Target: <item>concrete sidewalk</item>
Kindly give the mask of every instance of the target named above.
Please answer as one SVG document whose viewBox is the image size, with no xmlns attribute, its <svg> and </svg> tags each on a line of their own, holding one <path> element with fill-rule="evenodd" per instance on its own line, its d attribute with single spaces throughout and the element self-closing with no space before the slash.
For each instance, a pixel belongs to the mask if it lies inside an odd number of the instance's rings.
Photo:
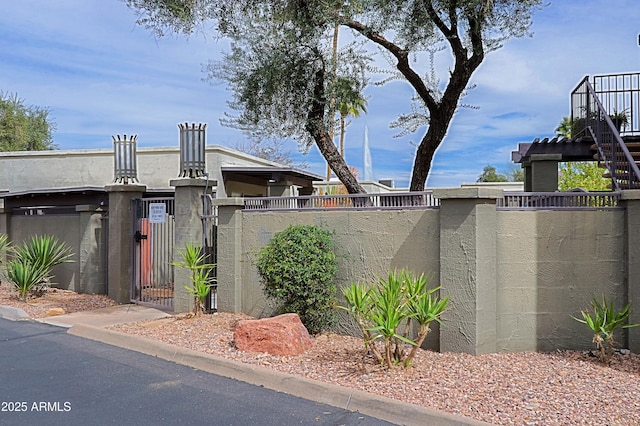
<svg viewBox="0 0 640 426">
<path fill-rule="evenodd" d="M 237 362 L 160 342 L 154 340 L 106 329 L 110 325 L 142 321 L 172 316 L 156 309 L 135 305 L 120 305 L 91 311 L 79 312 L 35 320 L 44 323 L 67 328 L 70 334 L 143 353 L 197 369 L 318 402 L 375 417 L 395 424 L 406 425 L 480 426 L 489 424 L 483 422 L 389 399 L 360 391 L 273 371 L 269 369 Z M 19 309 L 0 306 L 0 317 L 16 320 L 25 320 L 29 317 Z"/>
</svg>

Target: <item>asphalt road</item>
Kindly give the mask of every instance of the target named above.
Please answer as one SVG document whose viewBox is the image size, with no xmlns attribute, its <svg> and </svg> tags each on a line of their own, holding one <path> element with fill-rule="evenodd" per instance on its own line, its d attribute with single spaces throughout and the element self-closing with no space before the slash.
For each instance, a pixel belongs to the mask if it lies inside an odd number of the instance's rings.
<svg viewBox="0 0 640 426">
<path fill-rule="evenodd" d="M 388 422 L 204 372 L 157 358 L 67 334 L 66 329 L 30 321 L 10 321 L 0 318 L 0 425 L 7 425 L 160 425 L 279 425 L 391 425 Z"/>
</svg>

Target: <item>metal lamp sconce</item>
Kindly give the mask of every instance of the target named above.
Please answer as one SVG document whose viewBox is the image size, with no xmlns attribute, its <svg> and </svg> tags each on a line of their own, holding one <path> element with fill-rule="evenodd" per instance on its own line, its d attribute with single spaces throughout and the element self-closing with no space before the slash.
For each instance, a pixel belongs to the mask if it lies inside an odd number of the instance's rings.
<svg viewBox="0 0 640 426">
<path fill-rule="evenodd" d="M 120 135 L 112 136 L 114 147 L 114 182 L 124 184 L 138 182 L 137 175 L 137 168 L 136 147 L 137 135 L 131 135 L 128 139 L 126 134 L 121 139 Z"/>
</svg>

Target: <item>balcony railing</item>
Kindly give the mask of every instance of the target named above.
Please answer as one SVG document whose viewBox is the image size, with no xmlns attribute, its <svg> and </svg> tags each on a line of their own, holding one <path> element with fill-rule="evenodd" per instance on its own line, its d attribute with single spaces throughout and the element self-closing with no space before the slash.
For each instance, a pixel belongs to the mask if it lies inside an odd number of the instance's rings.
<svg viewBox="0 0 640 426">
<path fill-rule="evenodd" d="M 628 104 L 622 101 L 626 97 L 616 91 L 608 90 L 597 92 L 591 84 L 587 75 L 573 91 L 571 95 L 572 121 L 572 137 L 591 137 L 597 146 L 598 159 L 603 162 L 610 173 L 616 190 L 627 189 L 640 189 L 640 170 L 633 157 L 630 153 L 621 136 L 622 124 L 613 122 L 611 115 L 617 112 L 616 107 L 623 107 Z M 633 109 L 637 102 L 634 98 L 636 91 L 629 91 L 629 109 Z M 631 123 L 631 129 L 637 120 L 630 115 L 627 121 Z M 597 81 L 600 86 L 604 86 L 605 76 L 601 76 Z M 610 110 L 606 108 L 599 98 L 604 97 Z M 620 102 L 614 102 L 619 98 Z"/>
<path fill-rule="evenodd" d="M 634 134 L 640 135 L 640 73 L 622 73 L 620 74 L 604 75 L 594 76 L 592 85 L 604 109 L 609 115 L 624 114 L 627 118 L 627 122 L 620 126 L 620 132 L 622 136 Z"/>
<path fill-rule="evenodd" d="M 288 197 L 266 197 L 246 198 L 244 202 L 244 211 L 272 211 L 295 210 L 367 210 L 386 210 L 439 208 L 439 202 L 430 191 L 421 192 L 390 193 L 335 195 Z"/>
<path fill-rule="evenodd" d="M 498 200 L 497 205 L 497 210 L 591 210 L 614 209 L 622 208 L 619 206 L 620 196 L 620 192 L 542 192 L 529 192 L 525 193 L 521 192 L 505 192 L 504 197 Z"/>
</svg>

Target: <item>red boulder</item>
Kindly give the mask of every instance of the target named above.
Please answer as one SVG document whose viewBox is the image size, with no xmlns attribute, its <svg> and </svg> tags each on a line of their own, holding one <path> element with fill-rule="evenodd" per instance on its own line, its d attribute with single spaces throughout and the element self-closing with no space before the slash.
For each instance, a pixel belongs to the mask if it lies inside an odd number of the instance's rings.
<svg viewBox="0 0 640 426">
<path fill-rule="evenodd" d="M 302 323 L 298 315 L 294 313 L 290 313 L 274 317 L 255 320 L 242 320 L 238 322 L 234 331 L 234 339 L 236 347 L 241 351 L 267 353 L 275 355 L 288 356 L 301 354 L 312 346 L 312 341 L 307 329 Z"/>
</svg>

